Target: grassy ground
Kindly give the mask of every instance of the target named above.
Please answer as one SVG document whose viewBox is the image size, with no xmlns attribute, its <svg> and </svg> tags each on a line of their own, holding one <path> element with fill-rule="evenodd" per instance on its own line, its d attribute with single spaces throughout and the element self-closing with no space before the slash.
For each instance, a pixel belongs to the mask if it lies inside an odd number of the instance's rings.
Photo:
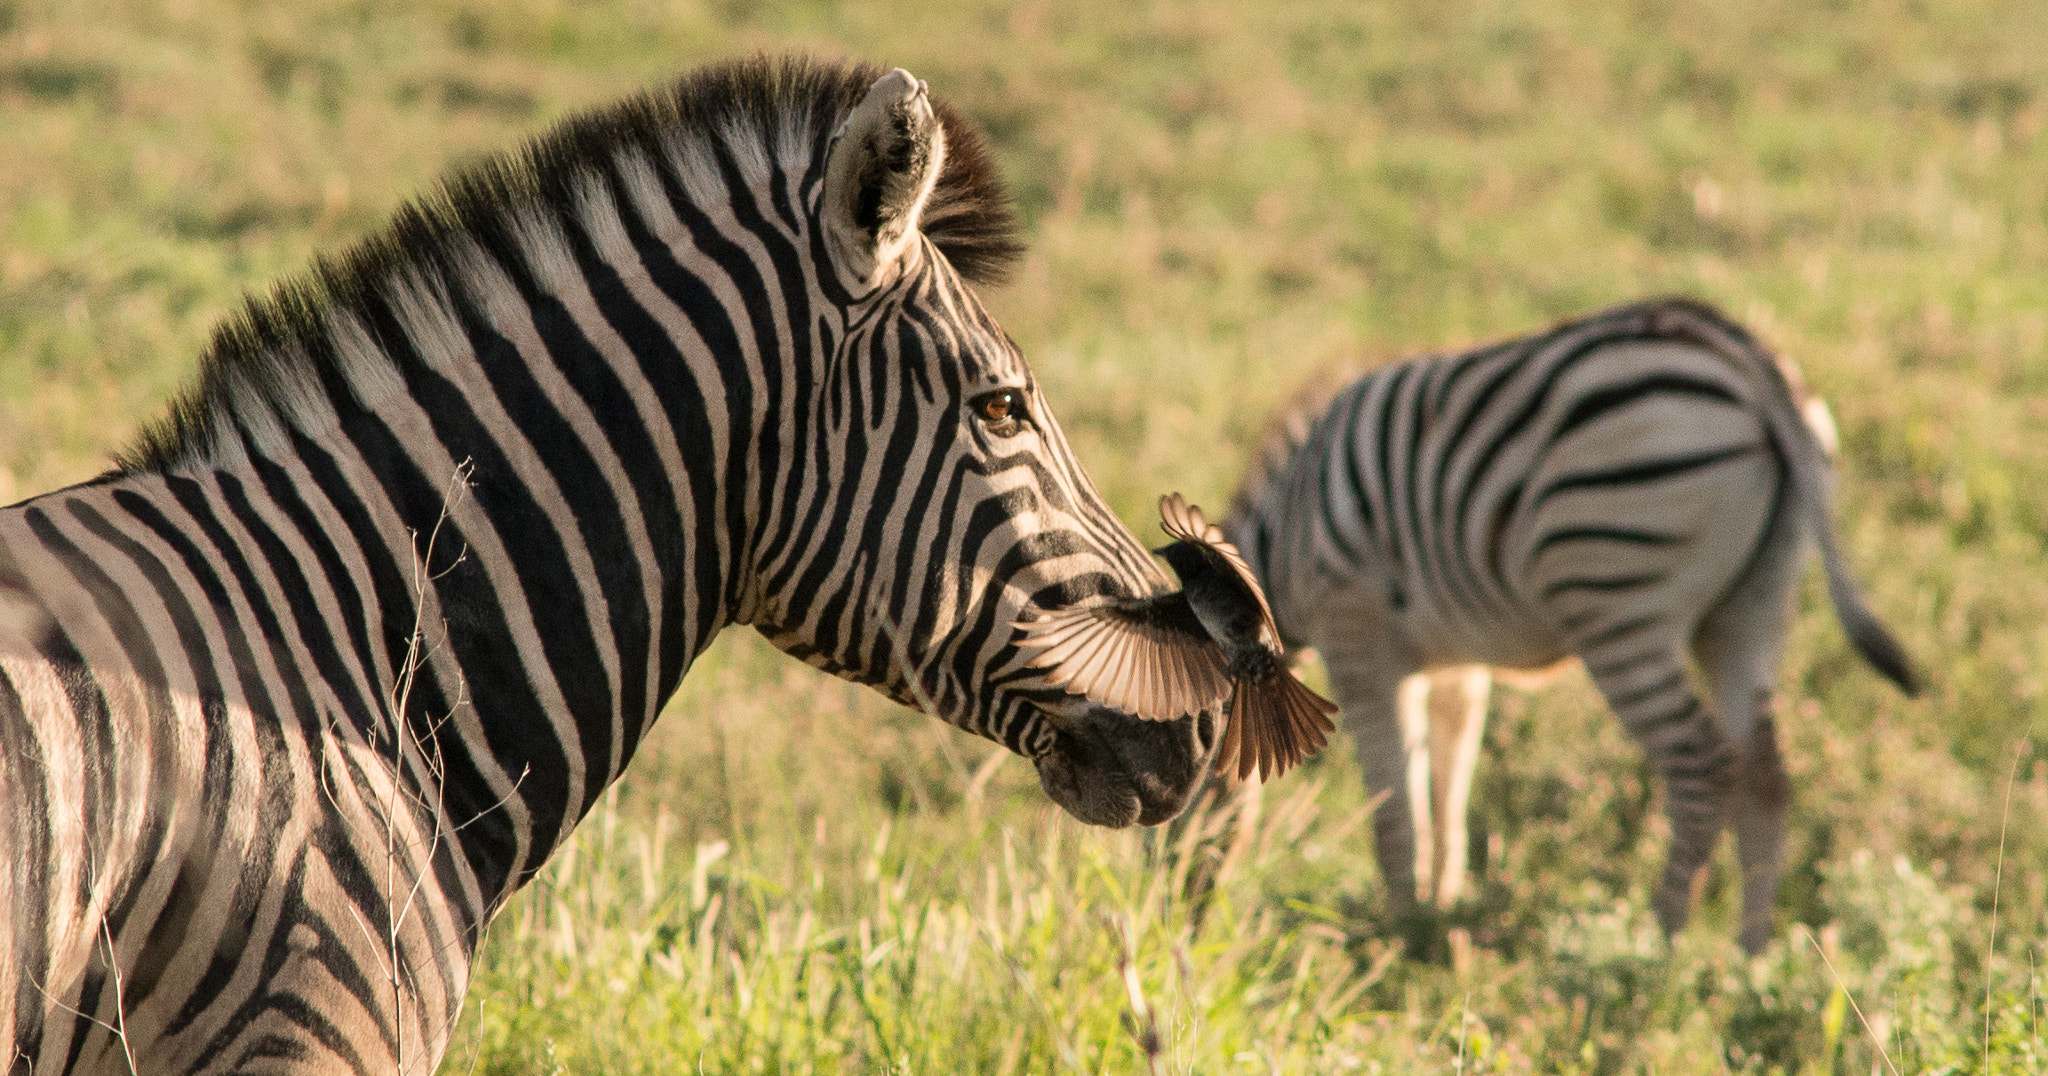
<svg viewBox="0 0 2048 1076">
<path fill-rule="evenodd" d="M 448 1072 L 537 1072 L 1879 1072 L 2040 1072 L 2048 942 L 2048 753 L 2041 746 L 2048 533 L 2048 21 L 1996 0 L 1459 5 L 1180 0 L 820 4 L 751 0 L 237 0 L 0 0 L 0 498 L 88 477 L 187 374 L 210 324 L 248 291 L 367 230 L 443 168 L 689 64 L 764 47 L 859 55 L 909 66 L 993 133 L 1032 230 L 1031 260 L 991 304 L 1033 359 L 1083 459 L 1125 517 L 1150 533 L 1150 499 L 1168 488 L 1220 505 L 1268 409 L 1312 369 L 1476 341 L 1647 292 L 1688 291 L 1720 303 L 1800 362 L 1841 421 L 1844 547 L 1876 603 L 1933 674 L 1925 700 L 1904 702 L 1858 664 L 1809 587 L 1784 677 L 1796 805 L 1780 943 L 1752 962 L 1731 946 L 1731 856 L 1710 877 L 1697 927 L 1666 949 L 1644 903 L 1664 838 L 1644 769 L 1582 680 L 1498 700 L 1477 796 L 1485 879 L 1428 953 L 1403 952 L 1381 919 L 1355 767 L 1339 749 L 1272 789 L 1243 839 L 1086 832 L 1046 805 L 1025 765 L 733 636 L 701 665 L 630 777 L 495 929 Z M 1178 897 L 1190 872 L 1215 871 L 1215 898 L 1197 906 Z"/>
</svg>

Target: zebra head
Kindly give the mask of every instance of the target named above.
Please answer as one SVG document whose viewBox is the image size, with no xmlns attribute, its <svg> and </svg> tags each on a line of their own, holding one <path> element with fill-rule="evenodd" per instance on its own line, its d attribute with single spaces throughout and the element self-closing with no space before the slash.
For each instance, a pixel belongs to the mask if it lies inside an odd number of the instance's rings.
<svg viewBox="0 0 2048 1076">
<path fill-rule="evenodd" d="M 898 69 L 866 85 L 812 167 L 803 197 L 818 280 L 820 372 L 813 392 L 782 417 L 786 459 L 814 461 L 801 488 L 789 492 L 765 541 L 758 544 L 742 616 L 785 650 L 824 670 L 873 686 L 903 703 L 1005 745 L 1035 762 L 1045 792 L 1082 821 L 1109 826 L 1161 823 L 1178 812 L 1207 771 L 1219 714 L 1154 723 L 1051 687 L 1022 661 L 1011 624 L 1076 602 L 1150 594 L 1167 584 L 1147 553 L 1108 508 L 1079 467 L 1019 349 L 982 307 L 966 279 L 989 280 L 1017 250 L 986 152 L 972 132 L 907 73 Z"/>
</svg>

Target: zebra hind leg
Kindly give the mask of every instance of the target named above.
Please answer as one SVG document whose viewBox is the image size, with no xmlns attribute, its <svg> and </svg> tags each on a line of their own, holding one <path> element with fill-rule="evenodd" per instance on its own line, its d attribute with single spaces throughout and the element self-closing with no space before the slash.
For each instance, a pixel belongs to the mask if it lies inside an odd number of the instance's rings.
<svg viewBox="0 0 2048 1076">
<path fill-rule="evenodd" d="M 1768 711 L 1771 695 L 1767 691 L 1759 694 L 1759 709 L 1764 711 L 1754 724 L 1738 773 L 1733 820 L 1743 874 L 1743 903 L 1739 942 L 1751 956 L 1761 952 L 1773 935 L 1773 911 L 1783 870 L 1787 815 L 1790 799 L 1790 781 L 1778 743 L 1774 719 Z"/>
<path fill-rule="evenodd" d="M 1740 752 L 1730 812 L 1743 874 L 1743 902 L 1739 941 L 1753 955 L 1771 940 L 1777 890 L 1783 870 L 1790 783 L 1779 746 L 1774 717 L 1775 695 L 1772 688 L 1782 657 L 1792 595 L 1801 559 L 1793 552 L 1760 558 L 1747 579 L 1709 612 L 1695 635 L 1692 650 L 1716 701 L 1724 735 Z"/>
<path fill-rule="evenodd" d="M 1687 924 L 1696 886 L 1710 860 L 1724 823 L 1731 790 L 1737 776 L 1737 755 L 1732 745 L 1689 684 L 1683 660 L 1675 648 L 1663 647 L 1630 655 L 1617 648 L 1584 655 L 1585 665 L 1612 709 L 1658 771 L 1665 783 L 1666 811 L 1671 831 L 1669 857 L 1652 906 L 1666 934 L 1675 934 Z"/>
</svg>

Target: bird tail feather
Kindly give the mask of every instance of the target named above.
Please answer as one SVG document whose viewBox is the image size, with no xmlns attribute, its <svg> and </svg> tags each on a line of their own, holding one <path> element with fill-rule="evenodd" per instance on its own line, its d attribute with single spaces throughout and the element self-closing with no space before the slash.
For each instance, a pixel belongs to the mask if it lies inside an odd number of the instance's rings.
<svg viewBox="0 0 2048 1076">
<path fill-rule="evenodd" d="M 1273 780 L 1325 746 L 1335 726 L 1330 717 L 1338 709 L 1285 670 L 1280 670 L 1257 680 L 1239 681 L 1232 700 L 1229 720 L 1217 755 L 1216 772 L 1228 774 L 1234 762 L 1236 779 L 1242 782 L 1258 771 L 1262 780 Z"/>
</svg>

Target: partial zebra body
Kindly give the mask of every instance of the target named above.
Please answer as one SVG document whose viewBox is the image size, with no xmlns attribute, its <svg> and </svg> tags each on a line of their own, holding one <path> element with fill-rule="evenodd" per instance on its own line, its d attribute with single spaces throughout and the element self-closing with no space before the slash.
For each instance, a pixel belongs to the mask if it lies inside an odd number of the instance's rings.
<svg viewBox="0 0 2048 1076">
<path fill-rule="evenodd" d="M 1837 610 L 1859 651 L 1910 691 L 1913 679 L 1902 651 L 1861 603 L 1833 545 L 1826 415 L 1783 367 L 1738 327 L 1696 303 L 1657 301 L 1622 307 L 1539 334 L 1447 357 L 1394 364 L 1345 387 L 1249 480 L 1225 529 L 1257 569 L 1284 633 L 1323 655 L 1372 791 L 1389 795 L 1376 814 L 1379 857 L 1393 910 L 1454 899 L 1463 864 L 1464 808 L 1483 723 L 1487 673 L 1454 665 L 1538 669 L 1576 656 L 1664 778 L 1673 833 L 1670 860 L 1655 901 L 1662 923 L 1675 932 L 1688 918 L 1691 889 L 1726 820 L 1734 823 L 1745 874 L 1742 942 L 1754 950 L 1769 938 L 1789 788 L 1776 743 L 1772 699 L 1793 594 L 1806 553 L 1818 543 Z M 1420 671 L 1463 693 L 1431 721 Z M 1703 705 L 1687 672 L 1695 661 L 1712 705 Z"/>
<path fill-rule="evenodd" d="M 437 589 L 405 559 L 404 529 L 390 503 L 353 506 L 402 537 L 390 546 L 365 545 L 310 474 L 281 468 L 269 475 L 281 499 L 253 472 L 131 476 L 68 490 L 0 512 L 0 571 L 13 601 L 0 661 L 9 874 L 0 877 L 0 936 L 13 938 L 0 978 L 17 989 L 0 1021 L 29 1071 L 288 1071 L 312 1049 L 332 1050 L 336 1071 L 418 1069 L 445 1046 L 483 921 L 512 880 L 489 856 L 463 856 L 458 827 L 475 822 L 480 836 L 531 840 L 544 794 L 527 798 L 501 773 L 447 772 L 467 739 L 487 740 L 436 603 Z M 418 585 L 427 633 L 410 646 L 413 607 L 371 603 L 381 572 Z M 491 533 L 475 507 L 452 506 L 449 531 Z M 343 489 L 377 491 L 358 463 Z M 409 709 L 416 723 L 395 728 L 390 716 Z"/>
<path fill-rule="evenodd" d="M 1085 602 L 1133 600 L 1166 581 L 1077 468 L 1021 356 L 961 277 L 989 278 L 1017 250 L 1000 194 L 974 136 L 905 73 L 760 61 L 705 70 L 666 92 L 569 124 L 518 159 L 485 165 L 348 257 L 252 306 L 221 333 L 191 394 L 106 477 L 0 510 L 0 1035 L 15 1073 L 431 1072 L 445 1050 L 484 927 L 619 775 L 689 665 L 725 625 L 751 624 L 789 652 L 1030 756 L 1049 795 L 1085 822 L 1156 823 L 1181 809 L 1216 746 L 1216 712 L 1152 722 L 1064 692 L 1024 665 L 1010 624 Z"/>
</svg>

